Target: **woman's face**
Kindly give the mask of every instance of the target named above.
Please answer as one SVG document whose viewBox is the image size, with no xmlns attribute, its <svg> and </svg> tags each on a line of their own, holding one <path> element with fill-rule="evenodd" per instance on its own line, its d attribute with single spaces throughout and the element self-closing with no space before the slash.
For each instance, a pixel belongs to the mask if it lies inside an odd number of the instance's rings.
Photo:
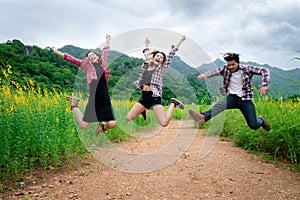
<svg viewBox="0 0 300 200">
<path fill-rule="evenodd" d="M 91 61 L 89 62 L 94 63 L 98 62 L 99 58 L 100 57 L 93 52 L 89 52 L 87 56 L 87 58 Z"/>
<path fill-rule="evenodd" d="M 153 61 L 153 63 L 156 65 L 162 65 L 164 61 L 164 55 L 162 53 L 158 53 L 154 56 Z"/>
</svg>

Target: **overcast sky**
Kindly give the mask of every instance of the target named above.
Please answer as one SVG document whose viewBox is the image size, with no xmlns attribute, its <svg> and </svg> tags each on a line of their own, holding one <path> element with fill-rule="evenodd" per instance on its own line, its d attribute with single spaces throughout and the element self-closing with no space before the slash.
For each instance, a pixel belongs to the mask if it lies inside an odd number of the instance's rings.
<svg viewBox="0 0 300 200">
<path fill-rule="evenodd" d="M 128 46 L 130 52 L 130 43 L 139 43 L 142 48 L 144 41 L 144 37 L 148 37 L 153 45 L 159 47 L 161 41 L 169 41 L 169 36 L 175 42 L 173 36 L 186 35 L 189 42 L 181 45 L 187 50 L 187 44 L 191 48 L 183 54 L 192 54 L 201 49 L 213 60 L 223 57 L 220 53 L 229 52 L 241 53 L 241 61 L 252 61 L 262 64 L 266 64 L 284 69 L 300 68 L 300 61 L 293 60 L 289 62 L 292 58 L 300 55 L 296 50 L 300 50 L 300 0 L 217 0 L 213 1 L 191 0 L 155 0 L 149 1 L 137 0 L 27 0 L 0 0 L 0 42 L 4 44 L 7 40 L 18 39 L 26 45 L 36 45 L 43 48 L 54 45 L 58 48 L 71 44 L 83 48 L 91 49 L 101 45 L 105 40 L 105 34 L 108 33 L 112 35 L 111 48 L 116 50 L 121 46 Z M 144 34 L 143 37 L 135 37 L 137 32 Z M 193 45 L 199 45 L 194 52 L 192 49 Z M 193 62 L 196 66 L 202 62 Z M 163 34 L 156 34 L 162 30 Z M 126 39 L 121 42 L 121 38 Z"/>
</svg>

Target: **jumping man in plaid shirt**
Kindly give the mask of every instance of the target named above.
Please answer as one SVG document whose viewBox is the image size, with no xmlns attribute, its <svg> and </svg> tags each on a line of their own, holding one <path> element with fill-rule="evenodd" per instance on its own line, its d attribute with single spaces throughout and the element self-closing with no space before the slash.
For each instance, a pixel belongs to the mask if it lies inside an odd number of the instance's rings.
<svg viewBox="0 0 300 200">
<path fill-rule="evenodd" d="M 222 66 L 214 70 L 212 70 L 198 76 L 198 80 L 204 79 L 220 75 L 224 77 L 223 83 L 223 87 L 221 90 L 221 94 L 228 94 L 225 98 L 220 101 L 207 111 L 202 113 L 201 114 L 191 109 L 189 111 L 190 116 L 201 126 L 207 121 L 218 114 L 226 109 L 239 109 L 242 113 L 248 125 L 251 129 L 256 130 L 261 127 L 267 131 L 271 130 L 270 129 L 270 125 L 267 121 L 263 116 L 256 117 L 256 113 L 254 105 L 252 101 L 253 94 L 252 79 L 253 75 L 262 75 L 262 83 L 261 87 L 259 91 L 262 96 L 268 93 L 268 85 L 270 82 L 270 74 L 268 69 L 264 68 L 257 67 L 251 66 L 246 66 L 240 65 L 239 58 L 239 54 L 233 53 L 226 53 L 223 58 L 227 61 L 227 65 Z"/>
<path fill-rule="evenodd" d="M 168 125 L 170 121 L 174 108 L 177 107 L 181 109 L 185 109 L 183 103 L 174 98 L 171 99 L 171 103 L 168 109 L 165 114 L 162 104 L 161 105 L 162 91 L 163 77 L 167 71 L 173 57 L 181 44 L 187 37 L 183 36 L 176 45 L 177 46 L 172 46 L 171 52 L 170 50 L 168 57 L 162 52 L 156 51 L 152 51 L 147 48 L 142 52 L 146 55 L 146 60 L 141 67 L 138 80 L 135 83 L 136 87 L 142 91 L 142 97 L 135 104 L 127 115 L 126 120 L 130 121 L 136 118 L 139 114 L 143 114 L 144 118 L 146 119 L 146 115 L 145 113 L 146 109 L 153 109 L 153 110 L 160 125 L 164 127 Z M 149 44 L 149 39 L 146 39 L 146 48 Z"/>
</svg>

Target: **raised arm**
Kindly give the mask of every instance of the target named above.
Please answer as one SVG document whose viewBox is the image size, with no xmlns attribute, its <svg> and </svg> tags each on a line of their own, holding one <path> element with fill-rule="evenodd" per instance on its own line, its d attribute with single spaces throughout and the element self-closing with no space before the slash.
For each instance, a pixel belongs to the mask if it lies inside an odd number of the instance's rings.
<svg viewBox="0 0 300 200">
<path fill-rule="evenodd" d="M 149 48 L 150 40 L 149 41 L 148 37 L 146 37 L 145 42 L 146 49 L 147 48 Z"/>
<path fill-rule="evenodd" d="M 175 47 L 178 49 L 179 47 L 186 38 L 186 37 L 187 36 L 183 35 L 176 45 Z"/>
<path fill-rule="evenodd" d="M 216 68 L 218 69 L 211 70 L 199 75 L 197 78 L 199 80 L 205 80 L 205 79 L 217 76 L 220 76 L 221 74 L 224 70 L 226 66 L 225 65 L 223 66 Z"/>
<path fill-rule="evenodd" d="M 103 49 L 101 57 L 101 63 L 103 67 L 106 67 L 106 64 L 108 57 L 109 48 L 111 37 L 110 35 L 106 34 L 106 38 L 105 47 Z"/>
<path fill-rule="evenodd" d="M 172 48 L 168 55 L 164 64 L 164 67 L 167 69 L 171 62 L 171 61 L 175 55 L 177 50 L 178 50 L 179 47 L 186 38 L 187 37 L 183 36 L 181 38 L 176 45 L 177 46 L 172 45 Z"/>
<path fill-rule="evenodd" d="M 108 34 L 106 34 L 106 41 L 105 46 L 109 46 L 110 44 L 111 36 Z"/>
<path fill-rule="evenodd" d="M 63 53 L 60 51 L 55 48 L 57 47 L 52 46 L 51 50 L 52 48 L 52 50 L 55 54 L 64 58 L 64 53 Z"/>
<path fill-rule="evenodd" d="M 151 52 L 149 48 L 150 40 L 149 41 L 148 37 L 146 37 L 145 42 L 145 49 L 143 51 L 144 56 L 146 61 L 149 61 L 151 58 L 152 53 L 153 55 L 153 49 Z"/>
<path fill-rule="evenodd" d="M 81 67 L 82 60 L 76 58 L 66 53 L 64 53 L 56 49 L 57 48 L 53 46 L 52 49 L 55 54 L 62 57 L 63 58 L 67 61 L 72 63 L 78 66 L 79 67 Z"/>
</svg>

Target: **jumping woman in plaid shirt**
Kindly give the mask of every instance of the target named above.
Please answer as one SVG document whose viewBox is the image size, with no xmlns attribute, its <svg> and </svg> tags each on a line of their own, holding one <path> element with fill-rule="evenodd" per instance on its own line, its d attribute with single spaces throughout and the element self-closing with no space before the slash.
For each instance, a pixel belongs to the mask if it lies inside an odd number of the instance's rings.
<svg viewBox="0 0 300 200">
<path fill-rule="evenodd" d="M 224 58 L 227 62 L 227 64 L 214 70 L 212 70 L 198 76 L 198 80 L 204 79 L 220 75 L 224 77 L 223 83 L 223 87 L 221 91 L 222 94 L 229 94 L 224 99 L 220 101 L 207 111 L 202 113 L 201 114 L 191 109 L 189 111 L 190 116 L 201 126 L 207 121 L 218 114 L 226 109 L 239 109 L 242 113 L 248 125 L 251 129 L 256 130 L 261 127 L 267 131 L 271 130 L 270 129 L 270 125 L 267 121 L 263 116 L 256 117 L 256 113 L 254 105 L 252 101 L 253 94 L 252 79 L 253 75 L 262 75 L 262 85 L 259 91 L 262 96 L 268 93 L 268 85 L 270 82 L 270 74 L 268 69 L 264 68 L 257 67 L 251 66 L 246 66 L 240 65 L 239 58 L 239 54 L 233 53 L 224 53 Z"/>
<path fill-rule="evenodd" d="M 60 52 L 54 47 L 52 47 L 53 52 L 58 55 L 62 57 L 66 60 L 76 65 L 81 68 L 86 72 L 89 90 L 89 97 L 88 102 L 86 106 L 84 116 L 78 107 L 79 99 L 77 98 L 68 96 L 67 99 L 70 103 L 71 108 L 74 112 L 80 128 L 84 130 L 88 128 L 91 122 L 99 122 L 98 128 L 96 129 L 95 134 L 97 135 L 101 132 L 105 132 L 109 129 L 115 128 L 116 124 L 114 113 L 108 92 L 107 84 L 110 71 L 108 67 L 106 66 L 106 62 L 108 57 L 109 45 L 111 39 L 110 35 L 106 35 L 106 44 L 101 55 L 91 51 L 86 54 L 86 58 L 83 60 L 78 59 L 68 54 Z M 103 122 L 107 122 L 106 124 Z"/>
<path fill-rule="evenodd" d="M 170 121 L 174 108 L 177 107 L 181 109 L 185 109 L 183 103 L 174 98 L 171 99 L 171 103 L 168 109 L 165 114 L 162 104 L 161 105 L 162 91 L 163 77 L 167 71 L 173 57 L 181 44 L 187 37 L 183 36 L 182 37 L 175 47 L 174 45 L 169 53 L 168 58 L 163 52 L 155 51 L 151 51 L 147 48 L 143 51 L 146 55 L 146 60 L 141 67 L 138 80 L 135 83 L 136 87 L 142 91 L 142 95 L 138 102 L 137 101 L 128 114 L 126 118 L 127 121 L 130 121 L 136 118 L 139 114 L 143 114 L 144 118 L 146 118 L 145 113 L 146 109 L 153 109 L 153 110 L 160 125 L 164 127 L 168 125 Z M 149 39 L 146 39 L 146 48 L 149 44 Z M 152 55 L 152 58 L 149 57 Z"/>
</svg>

